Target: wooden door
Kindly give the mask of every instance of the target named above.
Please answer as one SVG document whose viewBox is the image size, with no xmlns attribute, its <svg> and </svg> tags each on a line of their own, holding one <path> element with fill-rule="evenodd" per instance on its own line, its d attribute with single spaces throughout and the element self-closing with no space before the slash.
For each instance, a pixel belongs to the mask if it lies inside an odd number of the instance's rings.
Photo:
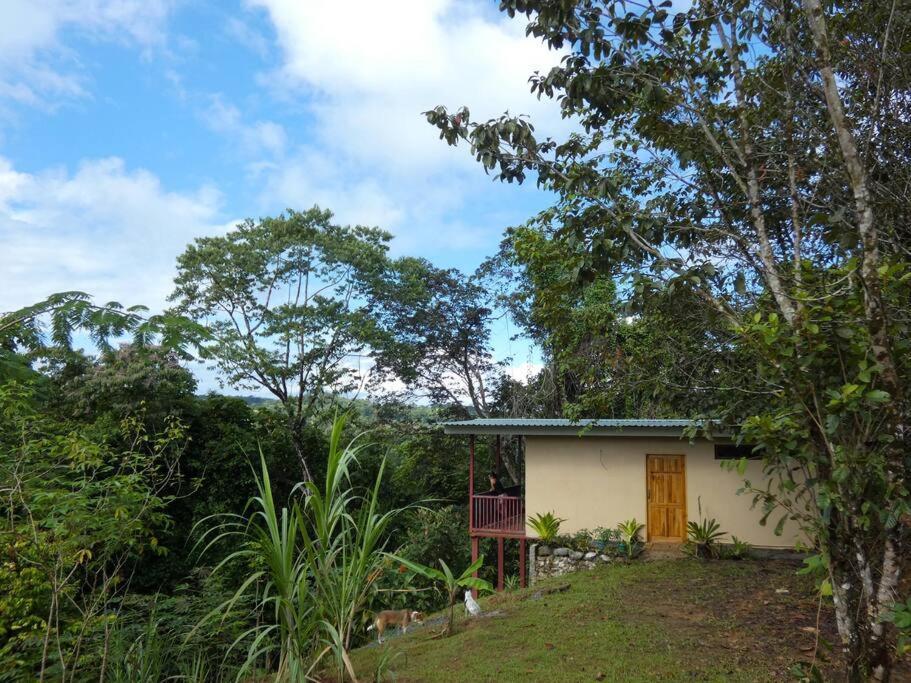
<svg viewBox="0 0 911 683">
<path fill-rule="evenodd" d="M 647 525 L 647 537 L 649 541 L 683 541 L 686 537 L 686 496 L 685 473 L 685 455 L 647 455 L 646 470 L 648 512 Z"/>
</svg>

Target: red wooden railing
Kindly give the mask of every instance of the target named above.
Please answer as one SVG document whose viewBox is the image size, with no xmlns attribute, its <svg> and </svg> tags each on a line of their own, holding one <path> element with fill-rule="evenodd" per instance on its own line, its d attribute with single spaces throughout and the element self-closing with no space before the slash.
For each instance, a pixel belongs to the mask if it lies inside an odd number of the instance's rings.
<svg viewBox="0 0 911 683">
<path fill-rule="evenodd" d="M 472 513 L 471 517 L 472 531 L 483 531 L 507 534 L 525 534 L 525 510 L 524 501 L 521 497 L 501 495 L 472 495 Z"/>
</svg>

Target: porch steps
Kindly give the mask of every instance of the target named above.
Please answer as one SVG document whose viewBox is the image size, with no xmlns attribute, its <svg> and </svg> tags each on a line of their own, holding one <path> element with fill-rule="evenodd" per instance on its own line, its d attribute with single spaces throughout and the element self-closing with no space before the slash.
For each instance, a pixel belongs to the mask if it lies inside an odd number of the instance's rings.
<svg viewBox="0 0 911 683">
<path fill-rule="evenodd" d="M 677 560 L 686 557 L 681 543 L 665 542 L 652 542 L 647 544 L 646 548 L 642 556 L 643 561 Z"/>
</svg>

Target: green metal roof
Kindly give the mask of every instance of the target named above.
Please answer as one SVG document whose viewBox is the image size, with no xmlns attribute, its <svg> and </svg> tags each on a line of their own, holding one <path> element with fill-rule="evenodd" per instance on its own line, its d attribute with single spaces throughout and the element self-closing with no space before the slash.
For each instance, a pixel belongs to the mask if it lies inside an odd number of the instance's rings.
<svg viewBox="0 0 911 683">
<path fill-rule="evenodd" d="M 563 419 L 489 418 L 479 418 L 470 420 L 441 422 L 446 434 L 502 434 L 552 436 L 562 435 L 583 436 L 602 436 L 606 435 L 629 436 L 682 436 L 685 428 L 693 426 L 699 427 L 708 426 L 704 420 L 672 419 L 582 419 L 575 421 Z"/>
</svg>

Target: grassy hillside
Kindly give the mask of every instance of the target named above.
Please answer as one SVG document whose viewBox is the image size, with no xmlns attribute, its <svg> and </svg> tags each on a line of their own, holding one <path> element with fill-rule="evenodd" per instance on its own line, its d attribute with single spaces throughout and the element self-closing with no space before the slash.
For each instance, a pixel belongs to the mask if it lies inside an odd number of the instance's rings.
<svg viewBox="0 0 911 683">
<path fill-rule="evenodd" d="M 441 626 L 432 619 L 421 629 L 358 650 L 354 658 L 356 669 L 365 679 L 385 652 L 391 657 L 392 680 L 407 681 L 703 681 L 762 681 L 795 680 L 788 670 L 794 663 L 812 658 L 818 604 L 810 581 L 795 574 L 796 564 L 777 561 L 711 562 L 679 560 L 612 566 L 540 583 L 535 588 L 481 599 L 485 617 L 466 621 L 463 616 L 455 636 L 443 639 L 432 638 Z M 823 607 L 820 616 L 822 640 L 836 642 L 830 609 Z M 569 584 L 566 591 L 540 596 L 540 589 Z M 821 645 L 819 657 L 832 658 Z"/>
</svg>

